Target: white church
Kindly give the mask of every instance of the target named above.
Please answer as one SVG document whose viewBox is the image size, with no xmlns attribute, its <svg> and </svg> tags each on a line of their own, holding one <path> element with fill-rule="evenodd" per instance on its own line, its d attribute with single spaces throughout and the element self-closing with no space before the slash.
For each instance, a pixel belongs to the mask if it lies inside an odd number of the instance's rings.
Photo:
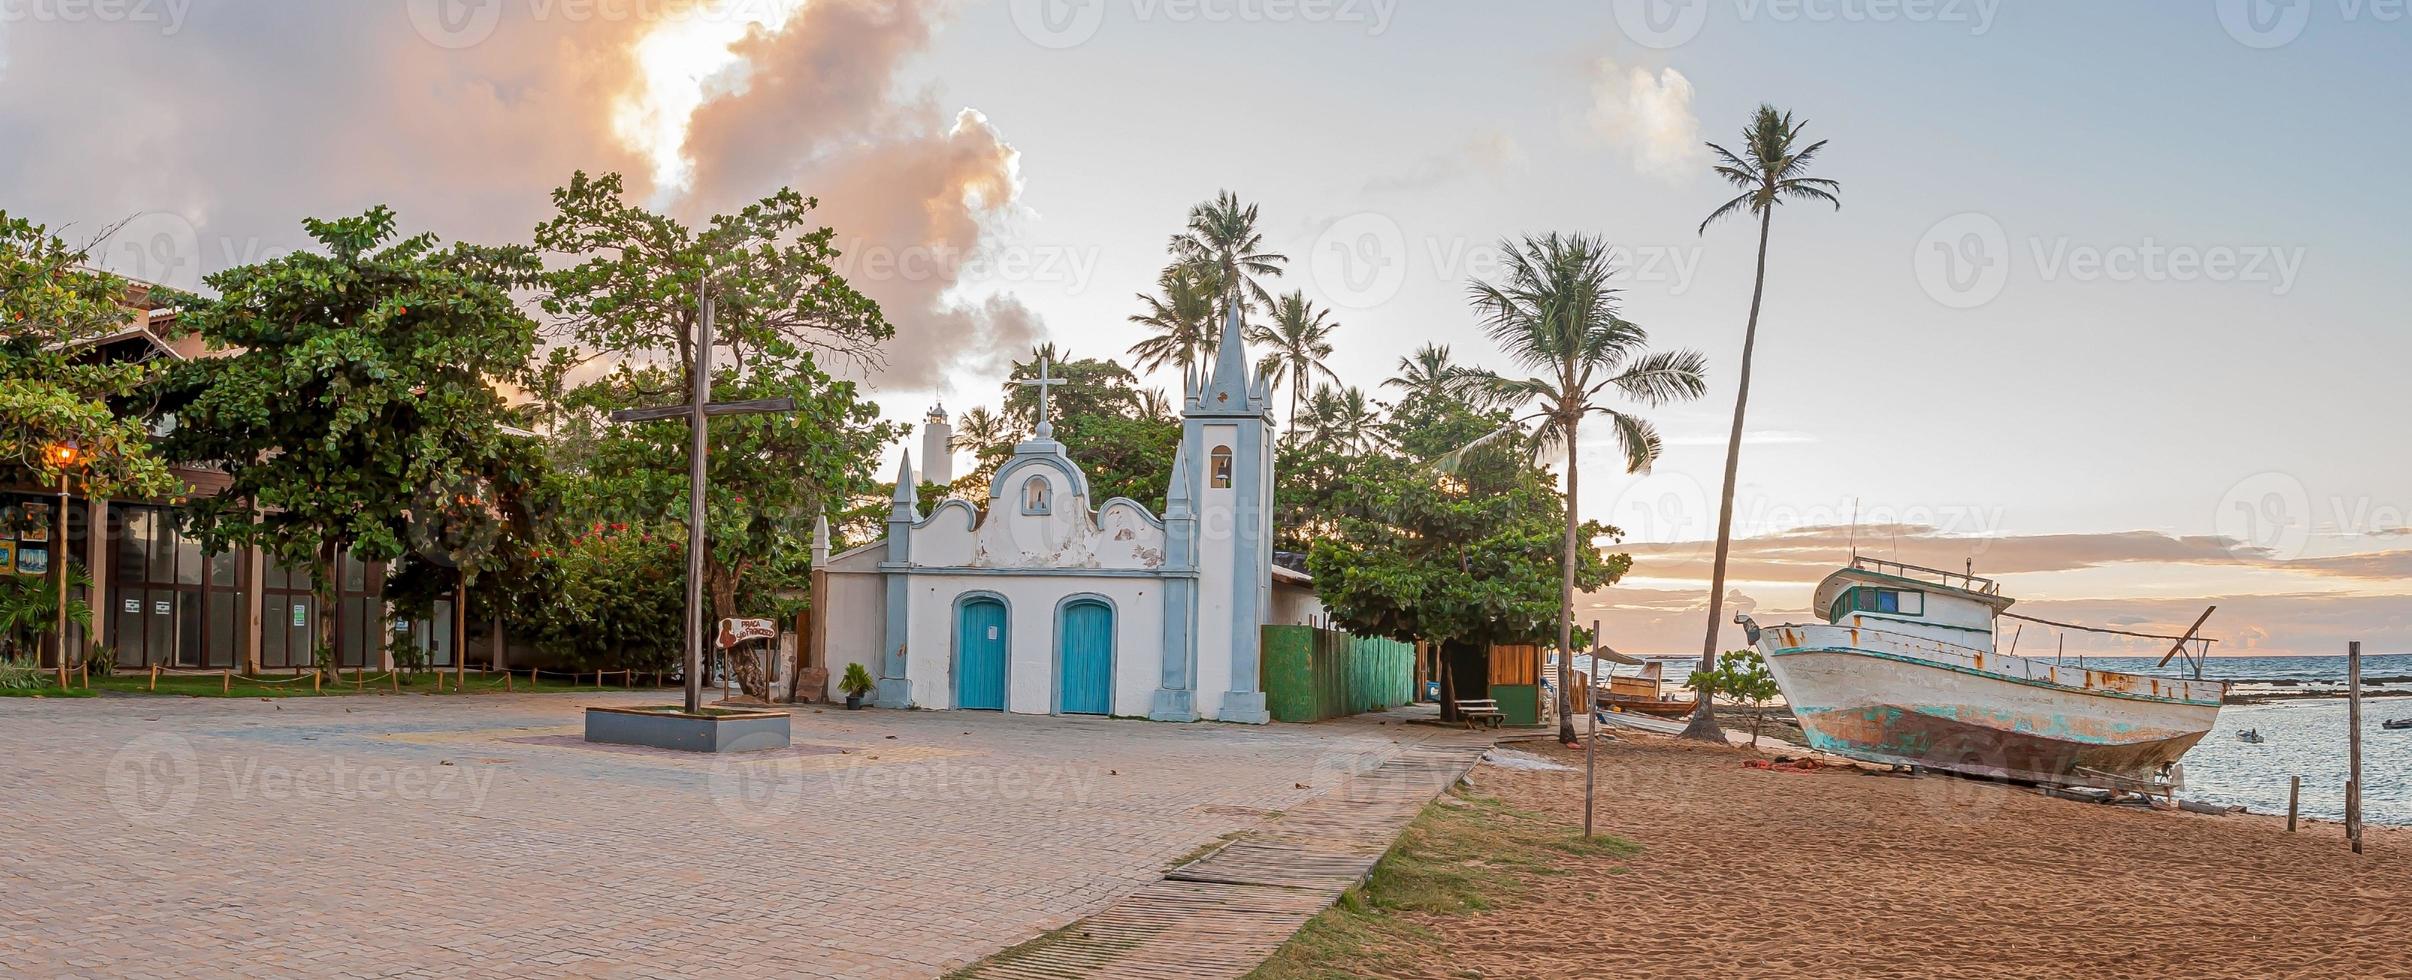
<svg viewBox="0 0 2412 980">
<path fill-rule="evenodd" d="M 992 477 L 987 500 L 945 499 L 923 510 L 909 452 L 901 465 L 885 538 L 832 556 L 817 543 L 814 608 L 821 625 L 819 660 L 834 683 L 849 662 L 861 662 L 877 681 L 877 706 L 1260 723 L 1270 720 L 1260 676 L 1261 626 L 1312 623 L 1322 612 L 1306 575 L 1272 562 L 1274 461 L 1268 385 L 1253 374 L 1236 315 L 1225 323 L 1215 364 L 1207 377 L 1185 379 L 1184 427 L 1162 516 L 1127 498 L 1095 501 L 1083 470 L 1053 438 L 1048 416 L 1050 378 L 1041 366 L 1039 425 Z M 952 469 L 943 430 L 924 444 L 934 483 Z"/>
</svg>

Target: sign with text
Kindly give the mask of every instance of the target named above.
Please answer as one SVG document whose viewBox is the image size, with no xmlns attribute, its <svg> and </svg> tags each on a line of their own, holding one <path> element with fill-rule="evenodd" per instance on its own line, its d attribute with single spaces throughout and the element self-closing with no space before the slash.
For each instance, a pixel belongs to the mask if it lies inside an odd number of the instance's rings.
<svg viewBox="0 0 2412 980">
<path fill-rule="evenodd" d="M 769 619 L 753 619 L 731 618 L 721 621 L 717 645 L 725 649 L 749 640 L 773 639 L 777 634 L 776 621 Z"/>
</svg>

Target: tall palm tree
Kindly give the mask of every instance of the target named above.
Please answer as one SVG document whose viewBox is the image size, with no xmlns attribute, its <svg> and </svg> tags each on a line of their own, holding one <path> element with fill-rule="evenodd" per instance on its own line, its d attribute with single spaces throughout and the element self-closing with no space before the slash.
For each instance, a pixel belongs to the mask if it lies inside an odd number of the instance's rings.
<svg viewBox="0 0 2412 980">
<path fill-rule="evenodd" d="M 1339 377 L 1323 362 L 1335 352 L 1330 338 L 1340 325 L 1330 320 L 1328 310 L 1318 309 L 1299 291 L 1294 291 L 1277 302 L 1270 325 L 1249 328 L 1246 339 L 1268 350 L 1259 363 L 1257 372 L 1277 388 L 1287 384 L 1293 399 L 1288 436 L 1299 429 L 1299 413 L 1308 389 L 1318 376 L 1337 382 Z"/>
<path fill-rule="evenodd" d="M 1159 388 L 1148 388 L 1140 391 L 1138 395 L 1138 408 L 1143 418 L 1148 420 L 1169 422 L 1178 420 L 1173 405 L 1166 392 Z"/>
<path fill-rule="evenodd" d="M 1008 419 L 981 406 L 977 406 L 961 415 L 955 435 L 956 442 L 970 451 L 977 462 L 973 470 L 963 476 L 951 490 L 961 496 L 973 497 L 975 489 L 985 487 L 998 467 L 1009 455 L 1016 436 Z"/>
<path fill-rule="evenodd" d="M 1147 371 L 1176 364 L 1187 374 L 1213 355 L 1219 342 L 1216 314 L 1221 291 L 1212 272 L 1177 263 L 1165 269 L 1158 280 L 1160 295 L 1137 294 L 1146 311 L 1127 317 L 1130 322 L 1151 328 L 1154 333 L 1128 348 L 1138 370 Z"/>
<path fill-rule="evenodd" d="M 1338 388 L 1328 384 L 1317 387 L 1306 413 L 1306 426 L 1313 440 L 1352 453 L 1363 453 L 1372 447 L 1378 439 L 1379 414 L 1362 390 L 1355 387 Z"/>
<path fill-rule="evenodd" d="M 1216 312 L 1218 322 L 1236 308 L 1243 313 L 1272 306 L 1271 294 L 1257 279 L 1281 275 L 1288 256 L 1264 250 L 1263 235 L 1257 230 L 1258 208 L 1254 205 L 1243 205 L 1231 191 L 1223 190 L 1214 200 L 1193 206 L 1185 229 L 1171 238 L 1170 249 L 1178 261 L 1210 272 L 1221 289 Z"/>
<path fill-rule="evenodd" d="M 1821 201 L 1839 208 L 1839 184 L 1834 180 L 1806 176 L 1808 165 L 1827 141 L 1797 146 L 1805 121 L 1795 124 L 1790 113 L 1762 103 L 1744 130 L 1740 153 L 1709 143 L 1719 162 L 1714 172 L 1743 192 L 1718 206 L 1700 225 L 1700 233 L 1724 217 L 1745 212 L 1757 215 L 1759 228 L 1756 276 L 1749 310 L 1725 466 L 1702 665 L 1704 672 L 1716 669 L 1739 457 L 1752 374 L 1756 332 L 1763 301 L 1771 217 L 1776 207 L 1789 200 Z M 1714 741 L 1724 740 L 1709 699 L 1702 696 L 1683 737 Z"/>
<path fill-rule="evenodd" d="M 1659 455 L 1662 443 L 1653 426 L 1635 414 L 1608 406 L 1603 399 L 1612 392 L 1649 407 L 1704 393 L 1705 356 L 1691 350 L 1648 352 L 1646 330 L 1620 317 L 1616 290 L 1607 285 L 1614 270 L 1608 245 L 1597 237 L 1555 234 L 1502 244 L 1509 263 L 1500 283 L 1470 283 L 1470 300 L 1490 335 L 1520 368 L 1534 373 L 1520 380 L 1482 371 L 1477 377 L 1506 404 L 1532 408 L 1521 422 L 1537 422 L 1536 452 L 1563 446 L 1566 456 L 1558 685 L 1561 741 L 1575 740 L 1571 697 L 1572 613 L 1581 522 L 1577 506 L 1579 433 L 1583 418 L 1596 414 L 1605 417 L 1632 473 L 1645 471 Z"/>
</svg>

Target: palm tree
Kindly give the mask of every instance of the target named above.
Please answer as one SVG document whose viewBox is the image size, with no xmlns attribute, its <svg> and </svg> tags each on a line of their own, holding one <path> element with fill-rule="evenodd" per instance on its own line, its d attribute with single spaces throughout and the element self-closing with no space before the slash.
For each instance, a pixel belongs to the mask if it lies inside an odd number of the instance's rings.
<svg viewBox="0 0 2412 980">
<path fill-rule="evenodd" d="M 1756 276 L 1748 316 L 1725 468 L 1701 670 L 1714 671 L 1718 649 L 1739 455 L 1752 374 L 1756 332 L 1763 299 L 1770 225 L 1774 209 L 1789 199 L 1829 202 L 1839 211 L 1839 184 L 1833 180 L 1805 176 L 1810 161 L 1827 142 L 1822 141 L 1795 148 L 1806 121 L 1796 124 L 1790 113 L 1762 103 L 1743 132 L 1742 154 L 1709 143 L 1719 161 L 1715 173 L 1744 192 L 1717 207 L 1700 225 L 1700 233 L 1722 218 L 1746 211 L 1759 217 L 1759 233 Z M 1686 738 L 1723 741 L 1709 699 L 1703 696 L 1683 734 Z"/>
<path fill-rule="evenodd" d="M 1338 388 L 1327 384 L 1317 388 L 1307 409 L 1306 424 L 1314 441 L 1352 453 L 1363 453 L 1372 447 L 1378 438 L 1379 414 L 1362 390 L 1354 387 Z"/>
<path fill-rule="evenodd" d="M 1219 340 L 1215 317 L 1220 291 L 1211 273 L 1178 262 L 1164 270 L 1159 279 L 1160 296 L 1138 294 L 1138 299 L 1147 306 L 1145 312 L 1127 317 L 1130 322 L 1152 328 L 1154 333 L 1128 348 L 1139 371 L 1150 371 L 1169 365 L 1179 365 L 1186 375 L 1214 354 Z"/>
<path fill-rule="evenodd" d="M 1627 473 L 1644 472 L 1660 454 L 1662 444 L 1653 426 L 1638 416 L 1602 403 L 1611 391 L 1648 407 L 1699 396 L 1705 389 L 1705 356 L 1689 350 L 1646 351 L 1647 331 L 1620 317 L 1616 291 L 1608 286 L 1613 269 L 1609 248 L 1599 237 L 1551 235 L 1502 244 L 1509 263 L 1501 283 L 1473 282 L 1469 288 L 1471 302 L 1491 336 L 1518 366 L 1535 374 L 1519 380 L 1483 371 L 1475 375 L 1505 403 L 1534 409 L 1516 424 L 1537 421 L 1535 452 L 1562 446 L 1566 452 L 1565 511 L 1559 639 L 1560 739 L 1574 741 L 1571 698 L 1572 614 L 1580 525 L 1577 505 L 1579 424 L 1589 414 L 1605 416 L 1624 454 Z"/>
<path fill-rule="evenodd" d="M 976 406 L 962 415 L 955 436 L 956 442 L 970 451 L 977 462 L 972 472 L 964 475 L 951 490 L 962 496 L 973 496 L 972 489 L 986 486 L 995 470 L 1010 453 L 1010 448 L 1016 437 L 1008 420 L 1001 415 L 989 411 L 983 406 Z"/>
<path fill-rule="evenodd" d="M 1138 392 L 1138 409 L 1145 420 L 1169 422 L 1178 421 L 1173 405 L 1165 391 L 1159 388 L 1149 388 Z"/>
<path fill-rule="evenodd" d="M 1329 311 L 1316 308 L 1300 291 L 1281 297 L 1274 310 L 1272 325 L 1249 328 L 1247 339 L 1268 349 L 1257 370 L 1277 388 L 1287 383 L 1292 395 L 1293 407 L 1289 417 L 1291 434 L 1299 429 L 1299 411 L 1310 384 L 1319 376 L 1338 382 L 1338 377 L 1323 361 L 1335 352 L 1330 338 L 1340 325 L 1329 320 Z"/>
<path fill-rule="evenodd" d="M 1258 208 L 1254 205 L 1242 205 L 1236 195 L 1225 189 L 1213 200 L 1192 207 L 1185 230 L 1173 236 L 1169 245 L 1175 258 L 1208 274 L 1221 286 L 1216 314 L 1218 322 L 1236 308 L 1244 313 L 1273 305 L 1272 296 L 1256 277 L 1281 275 L 1288 256 L 1264 250 L 1262 234 L 1257 230 Z"/>
</svg>

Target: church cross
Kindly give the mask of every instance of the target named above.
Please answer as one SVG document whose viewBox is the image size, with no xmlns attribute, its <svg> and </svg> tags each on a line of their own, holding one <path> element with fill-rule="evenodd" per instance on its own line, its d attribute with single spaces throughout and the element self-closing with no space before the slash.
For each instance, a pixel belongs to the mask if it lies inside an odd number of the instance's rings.
<svg viewBox="0 0 2412 980">
<path fill-rule="evenodd" d="M 1036 434 L 1041 439 L 1051 438 L 1052 426 L 1049 420 L 1050 388 L 1068 383 L 1067 379 L 1050 377 L 1051 358 L 1043 355 L 1039 361 L 1039 377 L 1034 380 L 1023 380 L 1012 382 L 1017 385 L 1036 388 L 1038 393 L 1038 404 Z"/>
<path fill-rule="evenodd" d="M 730 415 L 792 413 L 798 409 L 793 399 L 786 397 L 719 403 L 711 402 L 711 355 L 714 342 L 714 304 L 707 291 L 699 290 L 699 334 L 692 368 L 693 393 L 689 404 L 615 411 L 610 414 L 612 422 L 625 423 L 686 418 L 691 426 L 686 601 L 685 709 L 689 714 L 700 712 L 704 645 L 708 641 L 703 622 L 702 588 L 706 547 L 706 498 L 709 418 Z"/>
</svg>

